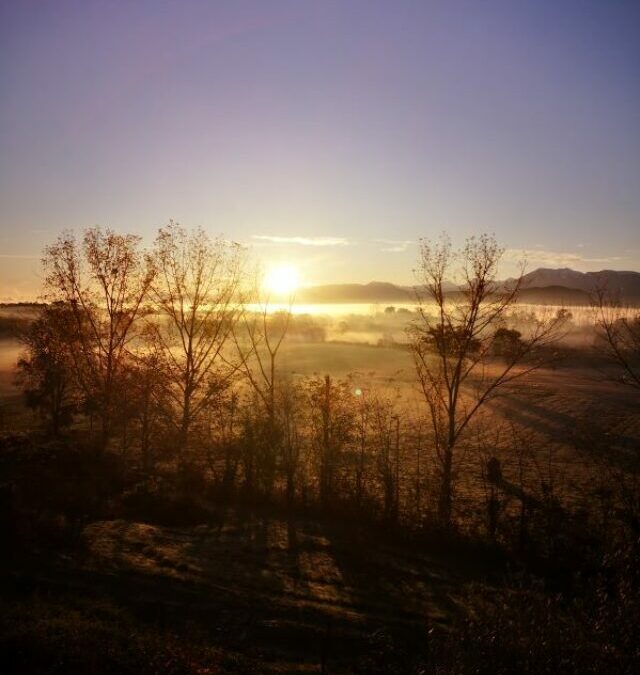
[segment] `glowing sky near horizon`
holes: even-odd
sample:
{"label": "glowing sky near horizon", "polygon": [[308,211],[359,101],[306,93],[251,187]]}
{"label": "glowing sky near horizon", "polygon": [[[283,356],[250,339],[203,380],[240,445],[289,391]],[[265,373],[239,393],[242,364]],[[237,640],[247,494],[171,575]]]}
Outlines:
{"label": "glowing sky near horizon", "polygon": [[0,0],[0,299],[34,294],[38,287],[38,260],[42,247],[62,230],[99,224],[140,233],[148,242],[157,228],[171,218],[247,243],[267,265],[297,264],[310,283],[385,280],[408,284],[416,257],[416,239],[447,230],[456,242],[473,233],[491,230],[508,249],[505,268],[524,248],[531,267],[640,269],[640,2],[611,0],[445,1],[190,1]]}

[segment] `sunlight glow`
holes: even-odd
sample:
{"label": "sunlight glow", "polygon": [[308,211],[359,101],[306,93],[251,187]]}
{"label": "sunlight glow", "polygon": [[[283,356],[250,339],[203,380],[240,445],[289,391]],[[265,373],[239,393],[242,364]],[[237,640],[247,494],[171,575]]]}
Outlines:
{"label": "sunlight glow", "polygon": [[299,286],[299,274],[297,268],[288,264],[282,264],[271,268],[267,271],[264,281],[264,286],[265,290],[271,293],[279,295],[291,295],[296,291]]}

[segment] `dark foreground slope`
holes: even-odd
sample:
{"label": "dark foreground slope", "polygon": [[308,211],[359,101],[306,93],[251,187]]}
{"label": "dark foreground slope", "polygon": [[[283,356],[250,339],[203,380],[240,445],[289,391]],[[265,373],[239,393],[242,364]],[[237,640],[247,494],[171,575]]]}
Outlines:
{"label": "dark foreground slope", "polygon": [[[156,526],[119,520],[94,523],[83,530],[83,556],[66,558],[47,568],[37,565],[5,573],[4,664],[12,663],[15,671],[56,660],[70,668],[99,658],[98,668],[163,668],[173,663],[179,671],[189,672],[191,659],[201,667],[233,672],[319,672],[323,666],[331,672],[370,671],[367,662],[377,648],[376,641],[388,642],[406,661],[422,658],[430,626],[448,622],[460,600],[461,581],[443,559],[382,543],[375,544],[356,535],[308,521],[244,515],[233,515],[215,524],[181,528]],[[124,623],[136,638],[129,643],[120,633]],[[143,664],[149,648],[156,652],[149,664]]]}
{"label": "dark foreground slope", "polygon": [[369,535],[308,521],[234,514],[211,524],[187,528],[166,527],[123,521],[100,521],[85,528],[79,552],[32,560],[2,569],[0,653],[5,673],[308,673],[515,673],[633,672],[638,656],[623,646],[633,644],[633,632],[629,631],[628,598],[609,610],[592,601],[586,606],[514,579],[508,584],[495,584],[497,559],[480,550],[440,543],[431,553],[414,547],[372,540]]}
{"label": "dark foreground slope", "polygon": [[337,513],[318,514],[257,503],[223,507],[194,494],[148,501],[127,499],[118,457],[89,458],[87,454],[57,445],[37,449],[17,437],[2,442],[2,559],[0,567],[0,662],[4,673],[514,673],[634,672],[640,660],[634,632],[639,618],[637,548],[615,548],[597,569],[587,567],[576,554],[572,583],[551,569],[534,571],[503,548],[478,537],[444,537],[428,530],[409,532],[345,520]]}

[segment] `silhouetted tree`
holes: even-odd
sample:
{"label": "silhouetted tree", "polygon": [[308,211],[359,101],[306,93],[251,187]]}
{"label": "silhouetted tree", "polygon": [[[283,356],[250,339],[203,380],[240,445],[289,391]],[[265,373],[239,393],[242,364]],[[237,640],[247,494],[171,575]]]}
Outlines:
{"label": "silhouetted tree", "polygon": [[317,459],[320,501],[325,507],[330,506],[336,495],[336,480],[342,454],[352,439],[355,421],[355,411],[350,383],[343,381],[337,382],[328,375],[323,378],[311,378],[306,384],[309,398],[311,421],[311,442]]}
{"label": "silhouetted tree", "polygon": [[[449,240],[443,237],[438,243],[422,239],[418,272],[420,285],[417,291],[419,304],[418,318],[410,330],[412,353],[422,393],[430,415],[440,472],[438,516],[442,526],[450,527],[452,513],[454,453],[463,433],[482,406],[498,393],[500,387],[527,374],[540,365],[540,349],[556,338],[561,318],[537,319],[529,335],[500,363],[489,363],[497,335],[496,329],[503,321],[506,311],[515,300],[522,282],[522,275],[506,289],[496,283],[497,268],[503,253],[493,237],[483,235],[478,238],[470,238],[460,250],[453,250]],[[450,277],[458,277],[459,285],[457,292],[447,293],[447,283]],[[521,368],[515,368],[525,358],[528,362]]]}
{"label": "silhouetted tree", "polygon": [[303,393],[299,384],[290,378],[285,379],[278,388],[277,406],[279,423],[281,430],[280,453],[280,460],[285,482],[285,492],[287,503],[291,505],[295,496],[297,482],[299,478],[301,458],[304,446],[304,433],[305,429],[304,402]]}
{"label": "silhouetted tree", "polygon": [[370,428],[372,413],[372,403],[369,398],[368,391],[358,388],[356,391],[356,406],[354,424],[354,465],[355,501],[358,507],[362,507],[365,494],[366,471],[368,462],[370,434]]}
{"label": "silhouetted tree", "polygon": [[[261,406],[265,419],[265,436],[261,456],[262,464],[256,467],[258,473],[275,477],[275,468],[279,460],[285,473],[287,484],[287,498],[291,502],[295,490],[293,483],[299,452],[296,397],[294,384],[289,381],[283,389],[281,385],[281,375],[278,368],[278,357],[291,323],[293,296],[289,299],[289,310],[272,312],[268,297],[263,297],[258,278],[252,299],[258,301],[250,311],[246,308],[232,333],[238,355],[239,368],[253,390]],[[271,489],[272,485],[263,484],[263,488]]]}
{"label": "silhouetted tree", "polygon": [[66,323],[69,330],[66,341],[68,352],[74,363],[74,372],[87,402],[96,412],[101,422],[100,447],[104,449],[111,435],[114,413],[118,406],[117,395],[127,361],[131,344],[138,334],[138,321],[154,273],[145,265],[139,249],[140,238],[133,235],[121,235],[111,230],[94,227],[85,231],[80,244],[70,232],[63,233],[55,243],[45,249],[44,263],[46,296],[48,300],[63,302],[73,320]]}
{"label": "silhouetted tree", "polygon": [[388,523],[397,521],[399,510],[400,460],[400,417],[394,410],[392,403],[384,398],[376,398],[372,404],[371,427],[378,482],[382,490],[383,504],[383,520]]}
{"label": "silhouetted tree", "polygon": [[636,389],[640,389],[640,311],[632,313],[622,305],[619,294],[608,291],[606,287],[600,286],[596,290],[591,300],[596,312],[596,326],[599,332],[600,344],[611,361],[619,366],[622,371],[619,381]]}
{"label": "silhouetted tree", "polygon": [[176,411],[176,423],[181,447],[187,451],[193,423],[208,405],[218,388],[211,383],[212,376],[216,378],[224,371],[224,375],[231,376],[233,369],[228,366],[223,351],[240,312],[240,290],[243,256],[241,248],[220,238],[212,240],[202,228],[188,231],[177,223],[172,222],[159,230],[152,253],[149,258],[154,275],[150,290],[150,296],[160,316],[164,320],[155,324],[158,349],[163,355],[169,392]]}
{"label": "silhouetted tree", "polygon": [[522,348],[522,333],[518,330],[501,327],[496,330],[493,337],[493,344],[492,348],[493,352],[496,356],[510,357],[519,353]]}
{"label": "silhouetted tree", "polygon": [[26,349],[26,354],[19,359],[17,366],[17,383],[22,386],[28,407],[38,411],[48,422],[54,436],[58,436],[62,428],[70,424],[78,407],[78,393],[73,372],[73,364],[68,348],[68,337],[73,321],[69,307],[59,303],[42,308],[38,317],[20,337]]}
{"label": "silhouetted tree", "polygon": [[287,311],[270,312],[268,300],[261,302],[258,311],[244,311],[233,333],[234,340],[239,356],[239,368],[251,385],[264,407],[267,417],[275,432],[276,422],[276,401],[279,375],[277,365],[277,360],[291,321],[291,305]]}
{"label": "silhouetted tree", "polygon": [[171,411],[171,402],[168,395],[164,366],[159,354],[152,350],[152,342],[145,342],[146,351],[139,353],[130,365],[126,380],[129,418],[135,423],[143,471],[146,477],[152,475],[155,459],[155,451],[168,430],[166,421]]}

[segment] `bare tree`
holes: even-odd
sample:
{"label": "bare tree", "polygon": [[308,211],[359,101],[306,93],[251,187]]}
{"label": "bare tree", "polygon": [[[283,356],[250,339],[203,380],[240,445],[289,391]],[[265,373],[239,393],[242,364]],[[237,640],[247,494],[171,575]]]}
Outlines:
{"label": "bare tree", "polygon": [[105,448],[111,435],[114,415],[118,404],[117,393],[126,364],[130,346],[137,334],[138,322],[153,274],[145,265],[139,249],[140,237],[116,233],[112,230],[95,227],[86,230],[80,245],[71,232],[63,233],[55,243],[45,249],[44,259],[46,299],[64,303],[69,309],[72,320],[69,324],[68,351],[74,363],[74,370],[88,404],[96,410],[101,422],[100,447]]}
{"label": "bare tree", "polygon": [[280,454],[282,470],[284,475],[287,504],[292,505],[295,496],[297,479],[299,475],[300,461],[304,446],[303,433],[304,416],[303,411],[303,399],[301,389],[298,384],[291,379],[286,379],[280,386],[278,390],[278,414],[281,430]]}
{"label": "bare tree", "polygon": [[[640,392],[640,311],[623,306],[619,292],[608,289],[605,283],[600,283],[592,296],[598,341],[597,348],[603,351],[608,360],[618,368],[613,381]],[[632,464],[625,463],[619,467],[609,461],[612,449],[611,442],[616,432],[612,425],[601,430],[590,421],[587,427],[588,434],[585,445],[592,451],[596,448],[601,459],[597,464],[594,484],[600,484],[595,496],[601,503],[603,529],[609,531],[612,513],[617,512],[636,534],[640,531],[640,484],[636,461],[634,466],[632,455],[627,458]]]}
{"label": "bare tree", "polygon": [[[558,328],[563,319],[560,315],[537,319],[527,336],[511,335],[509,350],[504,348],[504,325],[509,307],[514,303],[522,284],[522,274],[507,287],[498,285],[496,278],[503,251],[492,236],[483,235],[468,240],[460,250],[453,250],[450,242],[445,236],[439,242],[422,241],[418,272],[420,285],[416,290],[419,304],[418,318],[410,330],[412,352],[422,394],[429,412],[440,473],[438,517],[442,526],[449,527],[451,522],[453,497],[454,453],[465,431],[480,409],[499,392],[503,386],[539,367],[543,361],[542,349],[558,337]],[[460,281],[456,291],[447,291],[451,276]],[[492,358],[497,350],[501,353],[501,359]],[[500,349],[496,350],[496,340],[500,341]]]}
{"label": "bare tree", "polygon": [[[252,307],[245,307],[232,333],[238,357],[238,370],[243,374],[261,406],[261,410],[255,411],[253,416],[264,414],[264,437],[260,446],[259,461],[255,468],[257,474],[274,479],[278,459],[285,476],[287,500],[291,504],[295,490],[294,484],[300,451],[299,422],[299,398],[296,385],[290,380],[283,382],[278,367],[278,359],[290,325],[294,295],[290,296],[287,310],[271,311],[269,295],[263,296],[261,280],[258,275],[250,298],[255,301]],[[267,492],[272,488],[272,479],[260,481]]]}
{"label": "bare tree", "polygon": [[386,523],[391,523],[397,521],[399,513],[400,489],[400,417],[394,409],[393,402],[383,397],[377,397],[372,401],[371,428],[378,482],[382,491],[383,503],[383,518]]}
{"label": "bare tree", "polygon": [[162,359],[158,353],[154,351],[152,342],[145,340],[145,350],[137,354],[128,371],[126,383],[127,390],[128,414],[135,427],[137,441],[139,445],[142,469],[146,478],[152,475],[157,448],[166,430],[166,421],[170,412],[170,402],[168,396]]}
{"label": "bare tree", "polygon": [[212,240],[203,229],[188,231],[177,223],[172,222],[159,230],[150,259],[154,274],[150,295],[163,322],[155,322],[157,344],[164,357],[168,388],[176,410],[176,424],[182,449],[188,448],[193,423],[219,391],[219,377],[231,377],[233,369],[228,366],[222,354],[241,307],[239,295],[241,289],[243,254],[240,246],[218,238]]}
{"label": "bare tree", "polygon": [[632,313],[624,307],[618,294],[610,292],[605,286],[600,285],[593,294],[592,301],[596,314],[596,325],[600,339],[600,343],[609,359],[622,370],[622,376],[617,381],[640,390],[640,312],[636,310]]}
{"label": "bare tree", "polygon": [[369,452],[370,428],[373,409],[373,403],[369,400],[368,391],[358,387],[356,391],[356,412],[354,428],[355,461],[354,465],[355,501],[358,507],[362,507],[365,491],[367,461]]}
{"label": "bare tree", "polygon": [[253,311],[244,310],[237,326],[240,330],[233,330],[233,337],[239,357],[239,368],[245,376],[263,404],[270,424],[275,427],[276,421],[276,403],[279,375],[277,365],[278,357],[290,324],[292,299],[289,304],[289,309],[285,311],[270,312],[268,299],[260,303],[259,307]]}
{"label": "bare tree", "polygon": [[21,337],[26,352],[17,363],[17,384],[22,386],[28,407],[38,411],[47,421],[54,436],[58,436],[62,428],[70,423],[79,406],[79,393],[75,384],[72,361],[68,348],[69,331],[73,324],[73,318],[69,309],[65,305],[57,303],[43,308],[39,316]]}
{"label": "bare tree", "polygon": [[327,374],[324,378],[316,377],[310,378],[306,384],[309,399],[311,444],[317,458],[320,500],[323,506],[330,506],[336,495],[336,483],[343,453],[351,442],[356,422],[356,413],[350,383],[344,380],[336,381]]}

